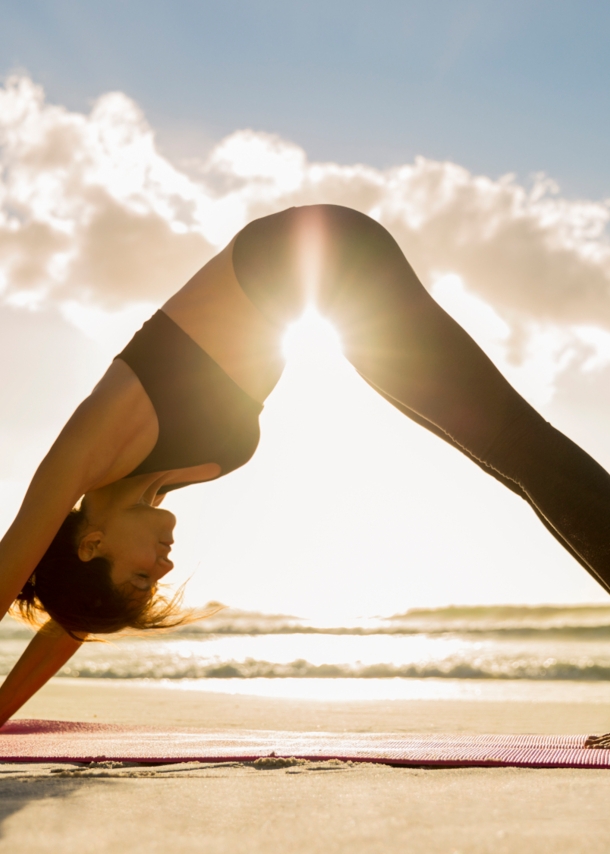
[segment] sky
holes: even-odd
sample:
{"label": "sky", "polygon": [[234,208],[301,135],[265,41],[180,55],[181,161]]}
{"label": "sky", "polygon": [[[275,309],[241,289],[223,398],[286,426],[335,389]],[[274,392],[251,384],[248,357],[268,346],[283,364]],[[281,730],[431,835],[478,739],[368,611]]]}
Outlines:
{"label": "sky", "polygon": [[[31,474],[66,419],[138,326],[250,219],[296,204],[327,202],[350,205],[373,216],[391,230],[429,291],[480,343],[520,392],[548,418],[610,468],[610,250],[607,227],[610,212],[608,6],[600,2],[324,2],[88,2],[25,2],[3,7],[0,40],[0,344],[3,411],[0,421],[0,525],[9,525]],[[175,555],[177,581],[189,580],[187,601],[194,604],[214,599],[239,607],[327,618],[394,613],[427,605],[605,601],[606,595],[542,528],[526,505],[433,436],[412,424],[367,387],[343,359],[336,332],[311,315],[286,334],[288,366],[261,417],[262,442],[251,463],[223,479],[179,491],[166,500],[179,517]]]}

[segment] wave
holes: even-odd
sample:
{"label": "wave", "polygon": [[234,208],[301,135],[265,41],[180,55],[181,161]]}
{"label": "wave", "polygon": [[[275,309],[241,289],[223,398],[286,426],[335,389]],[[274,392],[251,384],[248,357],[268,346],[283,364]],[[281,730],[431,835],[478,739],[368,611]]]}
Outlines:
{"label": "wave", "polygon": [[[317,625],[290,615],[224,610],[198,624],[188,626],[171,635],[150,633],[140,638],[127,638],[104,644],[84,644],[60,675],[87,678],[172,680],[191,679],[429,679],[606,681],[610,679],[610,606],[483,606],[413,610],[390,617],[363,619],[350,625]],[[0,674],[7,674],[33,633],[19,623],[4,620],[0,626]]]}
{"label": "wave", "polygon": [[424,635],[431,636],[439,635],[468,636],[479,636],[494,639],[510,639],[579,640],[610,640],[610,625],[550,627],[533,626],[511,627],[424,627],[417,629],[411,627],[389,626],[381,626],[377,628],[349,627],[281,626],[269,628],[257,625],[251,626],[224,625],[216,627],[201,627],[193,626],[178,630],[176,634],[184,638],[195,638],[204,636],[231,635],[259,636],[266,635],[320,635],[365,637],[381,635],[392,636]]}
{"label": "wave", "polygon": [[[219,636],[310,635],[358,636],[363,637],[379,635],[396,636],[424,635],[429,636],[450,636],[476,639],[601,641],[610,640],[610,605],[544,606],[497,605],[491,606],[454,606],[424,609],[413,609],[388,617],[363,618],[340,625],[322,625],[293,615],[271,614],[226,608],[210,602],[206,609],[212,611],[223,608],[197,623],[176,629],[172,634],[185,640]],[[33,634],[30,628],[7,617],[0,624],[0,641],[28,639]]]}
{"label": "wave", "polygon": [[499,639],[592,640],[610,639],[610,606],[596,605],[573,606],[456,606],[432,609],[415,609],[389,617],[380,617],[358,620],[346,625],[319,625],[297,617],[278,614],[266,614],[226,609],[199,623],[181,628],[177,632],[180,636],[193,638],[212,635],[336,635],[369,636],[378,635],[479,636]]}
{"label": "wave", "polygon": [[393,620],[412,619],[441,619],[445,621],[478,621],[482,620],[505,621],[518,621],[522,619],[535,620],[578,620],[596,618],[608,619],[610,615],[610,605],[600,604],[557,605],[550,604],[537,605],[478,605],[470,606],[454,605],[432,608],[418,608],[410,609],[403,613],[396,614],[389,618]]}
{"label": "wave", "polygon": [[303,659],[281,664],[262,660],[247,659],[243,661],[173,661],[85,662],[79,665],[69,665],[60,670],[60,676],[86,678],[178,680],[183,679],[280,679],[291,678],[410,679],[537,680],[601,681],[610,679],[610,665],[593,662],[556,661],[550,662],[499,662],[479,663],[462,661],[419,665],[395,665],[383,663],[363,666],[356,664],[328,664],[316,665]]}

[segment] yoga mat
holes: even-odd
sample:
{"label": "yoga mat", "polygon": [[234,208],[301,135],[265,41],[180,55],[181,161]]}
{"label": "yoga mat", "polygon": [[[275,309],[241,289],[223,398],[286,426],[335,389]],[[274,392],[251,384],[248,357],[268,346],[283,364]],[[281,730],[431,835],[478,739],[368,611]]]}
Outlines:
{"label": "yoga mat", "polygon": [[476,734],[434,735],[252,731],[215,731],[184,728],[152,728],[38,720],[9,721],[0,730],[0,762],[96,762],[109,760],[156,764],[196,761],[205,762],[254,761],[263,757],[291,757],[315,760],[335,759],[388,764],[439,767],[484,766],[511,766],[537,768],[610,768],[610,749],[584,749],[585,735],[482,735]]}

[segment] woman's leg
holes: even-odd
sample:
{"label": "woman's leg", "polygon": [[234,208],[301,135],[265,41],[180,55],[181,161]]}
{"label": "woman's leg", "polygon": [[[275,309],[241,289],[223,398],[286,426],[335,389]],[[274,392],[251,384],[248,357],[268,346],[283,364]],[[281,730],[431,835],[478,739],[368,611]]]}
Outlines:
{"label": "woman's leg", "polygon": [[233,258],[236,275],[245,292],[272,321],[281,324],[299,315],[308,298],[315,297],[321,311],[333,321],[341,333],[345,355],[368,382],[409,417],[440,435],[527,500],[548,528],[598,581],[610,592],[610,477],[592,458],[549,424],[515,391],[466,332],[436,304],[422,286],[393,238],[377,222],[355,211],[337,206],[323,205],[295,209],[258,220],[246,227],[235,241]]}

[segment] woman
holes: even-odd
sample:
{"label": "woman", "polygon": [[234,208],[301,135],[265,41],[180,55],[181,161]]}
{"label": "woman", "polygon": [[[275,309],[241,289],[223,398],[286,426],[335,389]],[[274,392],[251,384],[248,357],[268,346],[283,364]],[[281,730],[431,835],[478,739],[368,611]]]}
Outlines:
{"label": "woman", "polygon": [[393,238],[377,222],[353,210],[330,204],[292,209],[254,221],[157,312],[115,360],[90,396],[78,407],[35,474],[18,515],[0,544],[0,614],[18,606],[23,614],[45,613],[51,618],[39,632],[0,689],[0,721],[5,721],[71,657],[88,634],[169,625],[181,619],[171,604],[156,597],[155,586],[172,568],[170,554],[175,517],[159,507],[165,492],[191,483],[214,479],[244,464],[253,454],[259,438],[258,415],[282,371],[280,344],[285,327],[312,299],[339,330],[345,354],[366,381],[406,415],[436,433],[529,502],[547,528],[604,587],[610,591],[610,477],[592,458],[541,418],[505,380],[477,345],[426,293]]}

